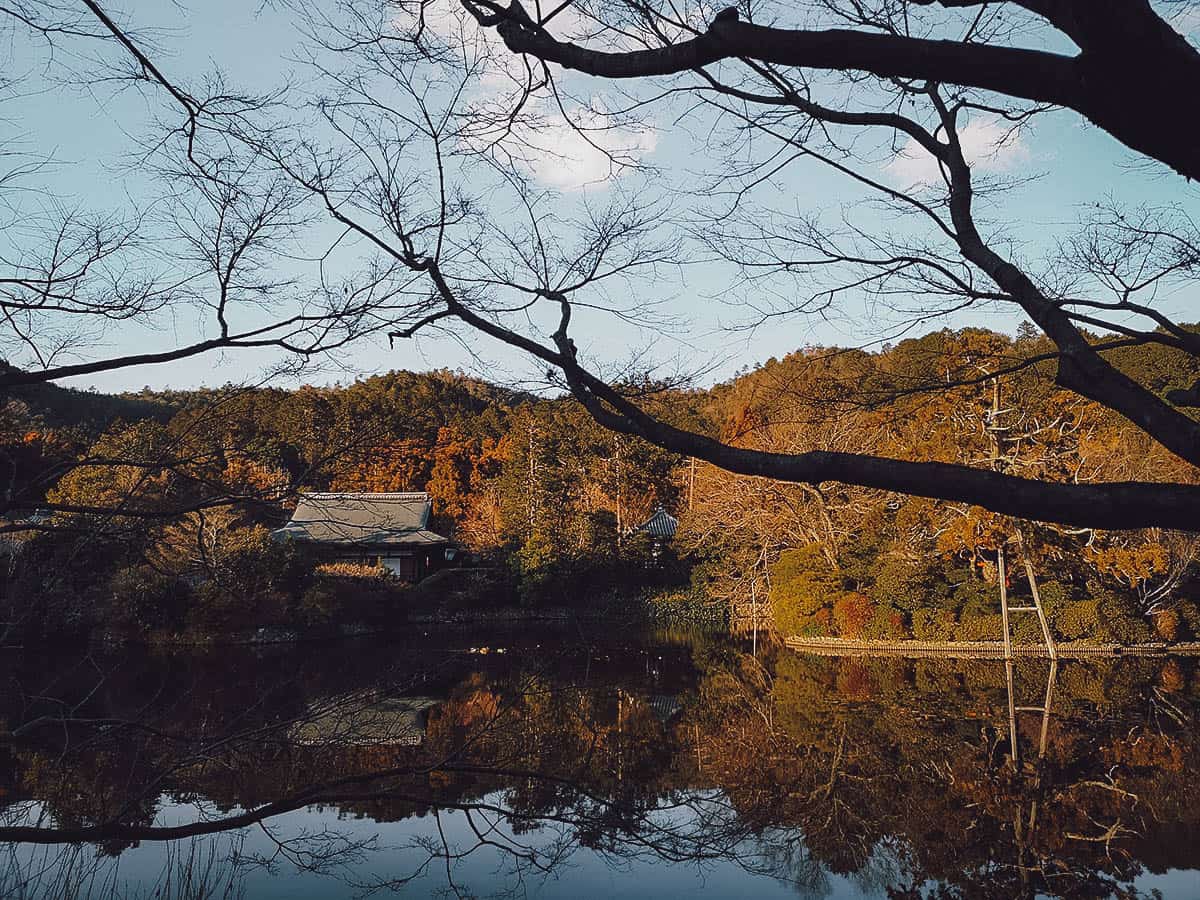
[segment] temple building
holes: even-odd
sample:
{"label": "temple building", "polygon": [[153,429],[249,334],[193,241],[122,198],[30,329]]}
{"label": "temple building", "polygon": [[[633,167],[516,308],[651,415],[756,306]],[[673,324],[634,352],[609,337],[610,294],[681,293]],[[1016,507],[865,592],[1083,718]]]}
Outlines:
{"label": "temple building", "polygon": [[644,522],[632,530],[633,534],[646,533],[656,542],[667,543],[674,539],[678,525],[678,520],[667,512],[664,507],[658,506],[653,514]]}

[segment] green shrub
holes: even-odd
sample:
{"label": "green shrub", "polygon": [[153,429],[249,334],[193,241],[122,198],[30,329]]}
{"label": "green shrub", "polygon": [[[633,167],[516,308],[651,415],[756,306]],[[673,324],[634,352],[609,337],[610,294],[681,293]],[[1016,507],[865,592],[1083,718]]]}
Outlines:
{"label": "green shrub", "polygon": [[957,613],[960,620],[999,613],[999,585],[973,580],[968,580],[957,584],[951,596],[952,609]]}
{"label": "green shrub", "polygon": [[658,626],[695,626],[722,629],[728,627],[728,605],[722,602],[715,601],[702,591],[687,589],[682,590],[646,592],[641,598],[643,613],[648,621]]}
{"label": "green shrub", "polygon": [[515,555],[515,563],[523,576],[531,576],[549,569],[559,557],[554,543],[546,534],[539,532],[535,532],[523,543]]}
{"label": "green shrub", "polygon": [[110,612],[111,594],[109,589],[111,578],[119,569],[138,564],[139,560],[135,547],[105,535],[91,534],[84,538],[62,532],[36,533],[23,543],[15,559],[11,560],[0,606],[0,621],[5,622],[9,640],[62,639],[68,636],[81,636],[97,625],[102,625]]}
{"label": "green shrub", "polygon": [[869,593],[875,604],[892,606],[907,612],[911,612],[928,604],[939,580],[927,565],[887,555],[879,559],[873,571],[874,581]]}
{"label": "green shrub", "polygon": [[911,618],[911,630],[916,639],[926,641],[950,641],[954,639],[957,625],[953,611],[946,609],[923,608],[913,611]]}
{"label": "green shrub", "polygon": [[905,613],[899,608],[890,604],[877,604],[874,609],[872,617],[868,625],[866,636],[871,639],[880,640],[892,640],[907,637],[908,632],[905,626]]}
{"label": "green shrub", "polygon": [[844,594],[840,577],[817,547],[811,545],[785,551],[772,568],[770,600],[775,626],[781,634],[811,634],[810,625],[817,625],[821,634],[830,634],[832,607]]}
{"label": "green shrub", "polygon": [[1035,613],[1024,613],[1010,614],[1010,624],[1012,639],[1016,642],[1024,644],[1043,644],[1044,636],[1038,617]]}
{"label": "green shrub", "polygon": [[802,637],[834,637],[834,629],[831,610],[822,609],[801,623],[797,630],[783,633],[788,634],[797,634]]}
{"label": "green shrub", "polygon": [[[583,549],[562,546],[564,542],[536,532],[523,543],[509,547],[506,563],[518,602],[525,606],[577,606],[591,608],[604,597],[616,593],[635,595],[647,588],[680,587],[688,583],[690,573],[671,547],[655,547],[647,535],[635,535],[619,548],[615,544]],[[702,579],[698,578],[693,586],[703,590]],[[514,593],[506,588],[505,594]]]}
{"label": "green shrub", "polygon": [[265,527],[255,526],[232,533],[220,558],[214,562],[209,577],[198,589],[188,616],[189,627],[205,632],[234,631],[267,626],[286,626],[291,624],[287,612],[290,598],[298,596],[311,578],[312,566],[295,543],[274,541]]}
{"label": "green shrub", "polygon": [[344,606],[342,594],[336,586],[324,580],[319,580],[304,592],[297,606],[297,616],[301,624],[308,627],[326,626],[339,620],[343,614]]}
{"label": "green shrub", "polygon": [[1039,594],[1043,609],[1053,629],[1056,624],[1061,613],[1072,600],[1070,591],[1067,586],[1056,580],[1049,580],[1039,583]]}
{"label": "green shrub", "polygon": [[1099,619],[1098,602],[1092,599],[1067,602],[1056,614],[1055,629],[1058,636],[1067,641],[1095,639],[1099,633]]}
{"label": "green shrub", "polygon": [[1184,599],[1177,602],[1175,607],[1182,621],[1182,637],[1191,640],[1200,640],[1200,606],[1194,600]]}
{"label": "green shrub", "polygon": [[112,622],[142,631],[175,628],[182,624],[187,605],[187,592],[177,579],[164,575],[147,565],[119,569],[110,580]]}
{"label": "green shrub", "polygon": [[213,579],[227,591],[250,599],[276,590],[299,595],[312,569],[311,563],[304,559],[301,549],[293,540],[281,542],[273,539],[269,531],[260,525],[233,532],[220,559],[216,563]]}
{"label": "green shrub", "polygon": [[1001,614],[995,613],[991,614],[977,615],[962,618],[956,629],[956,636],[958,640],[969,641],[1003,641],[1003,627]]}
{"label": "green shrub", "polygon": [[1121,594],[1105,591],[1097,598],[1099,602],[1099,618],[1101,634],[1108,639],[1123,644],[1145,643],[1154,639],[1154,632],[1146,618],[1130,599]]}

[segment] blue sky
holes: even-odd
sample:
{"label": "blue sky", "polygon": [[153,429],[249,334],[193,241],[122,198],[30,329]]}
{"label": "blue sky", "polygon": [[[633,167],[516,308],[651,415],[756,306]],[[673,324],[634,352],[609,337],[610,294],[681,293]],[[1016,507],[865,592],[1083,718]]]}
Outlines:
{"label": "blue sky", "polygon": [[[1041,116],[1035,127],[982,163],[1011,176],[1042,174],[1038,180],[1013,188],[986,209],[988,220],[1004,223],[1023,259],[1037,260],[1069,233],[1083,206],[1111,196],[1130,202],[1195,204],[1195,193],[1178,179],[1153,169],[1131,166],[1135,156],[1070,112]],[[810,344],[859,343],[884,331],[865,308],[850,304],[846,314],[833,321],[820,317],[777,320],[752,332],[728,330],[745,318],[742,310],[719,301],[725,286],[736,277],[731,267],[711,262],[642,287],[660,298],[677,323],[663,332],[633,329],[604,316],[584,317],[588,337],[580,342],[597,359],[619,359],[633,349],[645,349],[651,357],[706,371],[705,380],[727,377],[735,370]],[[158,188],[131,164],[135,136],[164,108],[156,97],[126,91],[118,95],[43,82],[47,88],[3,105],[0,131],[36,152],[52,154],[59,164],[40,177],[64,206],[101,210],[151,202]],[[301,37],[288,11],[271,6],[230,2],[127,2],[108,6],[153,37],[159,66],[184,83],[218,69],[237,87],[256,93],[305,82],[310,73],[295,59]],[[307,381],[328,382],[395,368],[459,367],[504,381],[535,377],[539,368],[504,348],[473,339],[476,358],[449,339],[406,341],[389,350],[385,342],[363,343],[302,377]],[[73,385],[108,390],[209,385],[255,378],[269,361],[264,355],[242,351],[79,379]],[[793,209],[833,213],[860,196],[852,185],[816,165],[802,165],[779,182],[779,201]],[[652,120],[653,134],[636,138],[641,159],[670,172],[691,166],[697,151],[695,141],[665,117]],[[108,333],[95,353],[123,353],[196,337],[197,322],[184,315],[147,329],[130,325]],[[601,202],[612,188],[601,183],[578,191],[560,160],[546,159],[531,172],[544,187],[564,190],[562,203]],[[8,44],[0,52],[11,57],[5,69],[30,72],[29,84],[43,84],[38,73],[46,58],[43,45]],[[1008,312],[973,310],[946,323],[983,325],[1013,331],[1020,319]],[[913,176],[906,160],[880,160],[879,176],[885,180]],[[574,75],[569,85],[579,94],[604,97],[611,87]],[[563,138],[554,131],[543,136],[551,145]]]}

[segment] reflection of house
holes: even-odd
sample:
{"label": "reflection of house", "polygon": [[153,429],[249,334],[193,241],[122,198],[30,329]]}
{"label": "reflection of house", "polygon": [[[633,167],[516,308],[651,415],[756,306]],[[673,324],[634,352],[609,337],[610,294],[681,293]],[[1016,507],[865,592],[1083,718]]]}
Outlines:
{"label": "reflection of house", "polygon": [[333,560],[369,564],[381,564],[403,579],[416,581],[442,566],[455,555],[455,549],[448,539],[427,529],[432,509],[429,494],[422,492],[404,493],[303,493],[289,523],[274,533],[277,538],[290,538],[314,546],[325,556]]}
{"label": "reflection of house", "polygon": [[656,719],[666,727],[672,720],[682,712],[682,706],[675,695],[652,695],[647,702],[650,709]]}
{"label": "reflection of house", "polygon": [[324,701],[311,707],[306,715],[291,728],[289,735],[292,742],[304,746],[418,746],[424,741],[428,711],[440,701],[426,697],[382,697],[366,695],[352,695]]}

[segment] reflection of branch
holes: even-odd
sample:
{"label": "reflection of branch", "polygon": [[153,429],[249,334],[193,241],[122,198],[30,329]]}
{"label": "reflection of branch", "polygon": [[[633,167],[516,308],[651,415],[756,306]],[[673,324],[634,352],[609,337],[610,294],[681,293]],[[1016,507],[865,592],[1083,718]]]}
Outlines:
{"label": "reflection of branch", "polygon": [[1095,823],[1103,829],[1098,835],[1085,835],[1067,831],[1064,836],[1070,839],[1084,842],[1103,843],[1106,855],[1112,857],[1111,847],[1112,841],[1126,835],[1137,835],[1137,831],[1124,826],[1121,820],[1117,819],[1110,825],[1106,827],[1097,822]]}
{"label": "reflection of branch", "polygon": [[356,802],[373,799],[387,798],[420,805],[429,803],[432,798],[409,795],[390,790],[350,792],[341,789],[393,777],[427,772],[424,767],[403,766],[334,780],[298,791],[284,798],[232,816],[175,826],[149,826],[112,822],[94,825],[58,828],[44,828],[33,826],[0,826],[0,841],[35,844],[92,843],[114,840],[125,841],[173,841],[183,838],[220,833],[238,829],[317,803]]}

